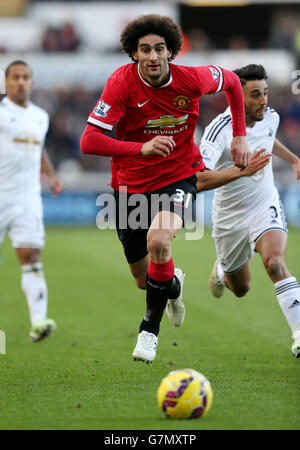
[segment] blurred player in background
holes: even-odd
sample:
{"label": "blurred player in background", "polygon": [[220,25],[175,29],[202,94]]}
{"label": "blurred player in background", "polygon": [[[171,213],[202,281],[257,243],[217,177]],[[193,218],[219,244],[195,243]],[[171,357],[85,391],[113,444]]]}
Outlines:
{"label": "blurred player in background", "polygon": [[40,173],[45,173],[48,177],[53,195],[57,195],[64,189],[57,177],[43,145],[49,124],[48,113],[39,107],[30,102],[30,95],[32,87],[32,71],[25,61],[15,60],[7,68],[5,74],[6,95],[0,103],[0,246],[7,232],[16,251],[22,269],[21,286],[27,300],[31,323],[30,340],[36,342],[51,334],[56,328],[55,322],[47,317],[48,293],[40,256],[44,243],[44,229],[41,194]]}
{"label": "blurred player in background", "polygon": [[[213,235],[218,259],[213,268],[210,279],[210,288],[215,297],[223,296],[225,286],[238,297],[244,296],[250,288],[250,260],[255,250],[260,254],[267,273],[274,284],[275,291],[279,304],[292,332],[293,343],[291,352],[300,359],[300,288],[296,279],[289,271],[285,262],[285,253],[287,241],[287,232],[285,216],[278,192],[274,184],[272,167],[270,163],[250,178],[242,178],[219,188],[215,192],[212,215],[213,219]],[[262,148],[267,153],[272,153],[290,164],[296,176],[296,180],[300,182],[300,159],[275,138],[279,122],[279,116],[275,110],[267,106],[268,89],[266,72],[263,66],[252,64],[234,71],[239,76],[244,91],[247,138],[251,152]],[[200,148],[207,169],[227,170],[234,167],[230,151],[230,145],[232,133],[232,120],[231,113],[229,109],[216,117],[205,130]],[[198,178],[198,190],[204,190],[207,185],[206,177],[210,177],[209,170]]]}
{"label": "blurred player in background", "polygon": [[[81,141],[82,153],[112,156],[112,187],[115,191],[117,218],[117,230],[132,274],[138,287],[146,290],[146,313],[140,325],[137,344],[133,352],[134,359],[150,362],[155,359],[160,324],[165,308],[170,321],[176,326],[182,325],[185,313],[182,297],[184,274],[180,268],[174,269],[171,248],[171,243],[177,232],[182,228],[184,211],[196,195],[196,172],[204,170],[204,164],[198,148],[194,142],[194,133],[199,114],[199,100],[202,95],[224,91],[232,112],[233,122],[231,152],[237,167],[244,168],[248,165],[250,156],[246,136],[243,94],[239,79],[234,73],[216,66],[186,67],[169,63],[177,56],[182,44],[182,36],[180,28],[171,18],[154,15],[146,15],[138,18],[127,25],[121,35],[122,48],[133,61],[115,71],[109,78],[99,101],[89,117]],[[149,222],[145,228],[135,229],[129,225],[124,229],[119,225],[122,220],[120,208],[122,193],[125,189],[128,194],[128,202],[134,194],[145,194],[148,204],[141,214],[149,216]],[[160,204],[154,217],[150,216],[152,194],[167,194],[171,200],[167,206]],[[106,136],[103,132],[112,130],[116,122],[116,139]]]}

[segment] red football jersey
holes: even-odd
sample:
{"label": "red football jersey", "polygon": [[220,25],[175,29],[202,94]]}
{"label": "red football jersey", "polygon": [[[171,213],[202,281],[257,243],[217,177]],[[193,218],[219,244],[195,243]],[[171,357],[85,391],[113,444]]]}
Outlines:
{"label": "red football jersey", "polygon": [[100,99],[88,119],[88,123],[106,130],[111,130],[116,123],[116,140],[144,143],[158,135],[173,135],[176,145],[170,155],[164,158],[160,156],[113,156],[111,160],[112,177],[111,184],[114,190],[119,190],[121,186],[127,186],[127,191],[136,193],[152,191],[176,181],[190,176],[203,169],[204,165],[199,149],[194,142],[194,134],[199,114],[199,100],[202,95],[217,92],[222,89],[223,81],[222,69],[216,66],[189,67],[170,64],[170,78],[163,86],[153,87],[140,76],[138,63],[131,63],[116,70],[109,78]]}

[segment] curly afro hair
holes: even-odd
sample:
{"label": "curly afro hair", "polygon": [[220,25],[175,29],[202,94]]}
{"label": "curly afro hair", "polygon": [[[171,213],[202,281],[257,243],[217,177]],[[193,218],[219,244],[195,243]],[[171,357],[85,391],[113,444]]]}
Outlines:
{"label": "curly afro hair", "polygon": [[172,53],[170,60],[175,58],[179,52],[183,43],[183,39],[180,27],[169,17],[153,14],[140,16],[126,25],[121,34],[120,40],[123,51],[134,61],[133,54],[138,48],[138,43],[139,39],[149,34],[153,34],[164,37],[167,47]]}

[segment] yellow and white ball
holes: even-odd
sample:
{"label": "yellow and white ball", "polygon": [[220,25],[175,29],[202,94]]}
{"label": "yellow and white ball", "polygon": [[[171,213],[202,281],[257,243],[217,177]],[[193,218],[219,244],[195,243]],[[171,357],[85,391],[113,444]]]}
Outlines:
{"label": "yellow and white ball", "polygon": [[211,407],[213,398],[213,393],[210,382],[203,374],[192,369],[181,369],[170,372],[162,381],[157,392],[157,397],[159,406],[168,418],[175,419],[188,419],[204,417]]}

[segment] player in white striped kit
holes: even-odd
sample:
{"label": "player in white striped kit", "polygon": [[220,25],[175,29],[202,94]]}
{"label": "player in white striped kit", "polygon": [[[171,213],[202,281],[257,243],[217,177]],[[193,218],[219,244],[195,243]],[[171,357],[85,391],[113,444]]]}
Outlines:
{"label": "player in white striped kit", "polygon": [[0,103],[0,247],[7,231],[21,265],[22,274],[21,279],[21,286],[27,300],[31,324],[31,329],[29,334],[30,340],[36,342],[51,334],[56,328],[55,320],[47,318],[48,292],[40,256],[41,250],[44,245],[44,231],[40,177],[41,171],[49,177],[50,187],[54,195],[58,195],[64,188],[57,177],[43,145],[49,124],[49,117],[47,112],[29,101],[32,85],[32,71],[25,61],[15,60],[7,68],[5,74],[6,95]]}
{"label": "player in white striped kit", "polygon": [[[290,274],[285,262],[285,252],[287,240],[287,231],[284,212],[273,178],[272,164],[268,164],[253,176],[240,178],[215,190],[212,215],[213,221],[213,235],[218,259],[213,268],[210,278],[210,287],[214,297],[221,297],[226,286],[238,297],[244,296],[250,288],[250,260],[255,250],[260,254],[267,273],[274,284],[275,291],[279,304],[292,332],[292,353],[300,359],[300,287],[295,277]],[[267,107],[267,76],[263,66],[253,64],[234,71],[240,78],[244,93],[247,134],[248,143],[252,154],[255,150],[264,149],[266,153],[272,153],[290,163],[296,175],[296,179],[300,182],[300,160],[282,144],[275,137],[279,122],[279,116],[274,109]],[[227,109],[224,113],[216,117],[205,130],[200,147],[206,168],[212,170],[222,170],[234,167],[230,150],[232,128],[231,111]],[[197,190],[207,189],[205,176],[209,177],[209,171],[205,171],[198,179]]]}

